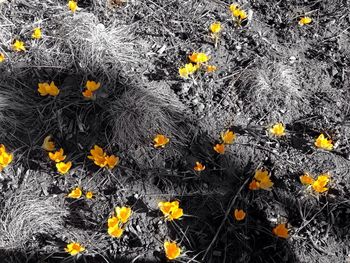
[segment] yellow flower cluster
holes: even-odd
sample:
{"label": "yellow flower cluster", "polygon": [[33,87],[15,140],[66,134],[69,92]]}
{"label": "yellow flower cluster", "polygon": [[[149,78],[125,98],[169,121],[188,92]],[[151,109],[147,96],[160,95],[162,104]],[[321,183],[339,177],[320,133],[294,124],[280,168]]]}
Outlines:
{"label": "yellow flower cluster", "polygon": [[[12,44],[12,49],[16,52],[26,51],[25,44],[23,41],[16,39]],[[33,32],[31,36],[34,39],[41,39],[42,37],[42,31],[40,27],[37,27],[33,29]],[[1,58],[0,61],[1,63]],[[3,59],[4,61],[4,58]]]}
{"label": "yellow flower cluster", "polygon": [[192,63],[196,63],[198,66],[209,61],[210,57],[209,57],[204,53],[198,52],[200,53],[195,52],[193,53],[189,56],[189,59]]}
{"label": "yellow flower cluster", "polygon": [[268,171],[263,169],[257,169],[255,173],[254,178],[250,184],[249,185],[249,189],[252,190],[256,190],[260,189],[267,190],[271,190],[273,183],[270,178],[270,176]]}
{"label": "yellow flower cluster", "polygon": [[[82,191],[80,187],[77,187],[71,191],[68,195],[69,198],[78,199],[81,197],[83,192]],[[86,199],[92,199],[93,197],[93,192],[89,191],[88,190],[85,194]]]}
{"label": "yellow flower cluster", "polygon": [[157,134],[154,138],[153,140],[154,144],[154,147],[157,148],[163,148],[169,143],[170,139],[166,136],[161,134]]}
{"label": "yellow flower cluster", "polygon": [[216,34],[220,33],[221,29],[222,29],[221,24],[220,22],[215,22],[210,25],[210,31],[213,33],[211,34]]}
{"label": "yellow flower cluster", "polygon": [[165,241],[164,244],[164,248],[167,259],[171,260],[175,259],[179,257],[181,253],[181,248],[175,243],[177,242]]}
{"label": "yellow flower cluster", "polygon": [[269,130],[271,134],[277,137],[280,137],[285,135],[286,134],[285,132],[285,128],[283,124],[284,123],[277,123],[273,125]]}
{"label": "yellow flower cluster", "polygon": [[194,74],[200,68],[201,64],[206,63],[209,59],[209,58],[205,53],[201,53],[193,52],[189,57],[190,63],[188,63],[183,67],[180,68],[179,71],[180,76],[184,78],[188,78],[190,74],[191,75]]}
{"label": "yellow flower cluster", "polygon": [[205,168],[205,164],[204,166],[201,162],[196,161],[194,168],[195,171],[200,172],[204,170],[205,170],[206,166]]}
{"label": "yellow flower cluster", "polygon": [[45,96],[49,95],[52,96],[56,96],[58,95],[60,91],[53,81],[50,84],[46,82],[42,83],[38,83],[38,91],[41,96]]}
{"label": "yellow flower cluster", "polygon": [[[53,96],[57,96],[60,92],[59,88],[57,87],[53,81],[50,84],[46,82],[42,83],[38,83],[38,91],[41,96],[46,96],[48,95]],[[94,99],[95,97],[95,92],[99,89],[101,85],[100,82],[97,82],[88,80],[86,83],[85,88],[86,88],[82,93],[83,96],[87,99]]]}
{"label": "yellow flower cluster", "polygon": [[272,233],[279,237],[286,239],[289,237],[288,230],[285,223],[281,224],[279,224],[274,228],[273,229]]}
{"label": "yellow flower cluster", "polygon": [[198,65],[190,63],[187,63],[187,64],[179,69],[179,73],[182,78],[188,78],[189,76],[193,74],[199,69]]}
{"label": "yellow flower cluster", "polygon": [[70,169],[72,165],[72,162],[70,161],[68,162],[60,162],[56,164],[57,171],[62,174],[66,174]]}
{"label": "yellow flower cluster", "polygon": [[94,148],[90,150],[90,153],[91,155],[87,157],[92,160],[96,165],[102,168],[104,167],[108,167],[109,169],[113,169],[119,162],[119,157],[118,157],[114,155],[108,155],[104,152],[102,148],[97,145],[94,145]]}
{"label": "yellow flower cluster", "polygon": [[302,184],[307,185],[311,185],[312,188],[315,192],[320,193],[326,192],[329,189],[326,187],[329,181],[329,174],[322,174],[318,176],[316,180],[315,180],[307,173],[305,173],[305,174],[299,177]]}
{"label": "yellow flower cluster", "polygon": [[[182,217],[183,215],[183,209],[179,207],[179,202],[177,201],[167,202],[169,201],[162,202],[162,201],[158,203],[158,206],[161,211],[167,220],[170,221],[178,219]],[[175,242],[169,241],[165,241],[164,244],[164,249],[166,257],[168,260],[172,260],[177,258],[179,257],[181,253],[181,249],[177,243]]]}
{"label": "yellow flower cluster", "polygon": [[238,24],[239,25],[240,25],[242,21],[248,17],[246,12],[242,9],[236,4],[232,4],[229,6],[230,12],[231,10],[232,17]]}
{"label": "yellow flower cluster", "polygon": [[32,34],[32,38],[35,39],[41,39],[42,37],[42,32],[40,27],[38,27],[34,29]]}
{"label": "yellow flower cluster", "polygon": [[0,63],[4,61],[5,61],[5,54],[0,52]]}
{"label": "yellow flower cluster", "polygon": [[223,143],[226,144],[233,144],[233,142],[234,142],[236,138],[236,134],[234,132],[230,130],[226,130],[226,131],[221,133],[221,138]]}
{"label": "yellow flower cluster", "polygon": [[49,152],[48,154],[50,159],[55,162],[58,163],[64,161],[66,159],[66,155],[64,155],[64,151],[63,148],[60,148],[58,151],[54,152]]}
{"label": "yellow flower cluster", "polygon": [[326,187],[329,181],[329,176],[326,174],[321,174],[323,175],[319,175],[316,180],[312,183],[312,186],[313,190],[319,193],[322,193],[328,190],[328,188]]}
{"label": "yellow flower cluster", "polygon": [[159,202],[158,205],[159,208],[162,212],[166,219],[170,221],[181,218],[183,215],[183,209],[179,207],[179,203],[178,201],[174,201],[172,202]]}
{"label": "yellow flower cluster", "polygon": [[64,151],[62,147],[57,151],[53,152],[55,149],[55,143],[52,141],[52,137],[49,135],[45,137],[42,147],[44,150],[48,151],[48,155],[51,160],[56,163],[56,167],[58,172],[62,174],[66,174],[70,169],[72,165],[72,161],[66,162],[62,162],[66,159],[66,155],[64,155]]}
{"label": "yellow flower cluster", "polygon": [[7,152],[6,147],[2,144],[0,144],[0,172],[10,164],[13,160],[13,154]]}
{"label": "yellow flower cluster", "polygon": [[17,52],[24,51],[26,51],[25,45],[23,41],[17,40],[16,39],[12,45],[12,49]]}
{"label": "yellow flower cluster", "polygon": [[214,151],[215,151],[220,154],[224,154],[225,152],[225,146],[222,142],[221,144],[217,144],[213,147]]}
{"label": "yellow flower cluster", "polygon": [[[179,207],[179,203],[178,201],[174,201],[170,202],[166,201],[167,202],[159,202],[158,205],[159,208],[162,212],[166,219],[166,220],[170,221],[181,218],[183,215],[183,209]],[[169,241],[165,241],[164,244],[164,249],[166,257],[169,260],[173,260],[179,257],[181,253],[181,249],[179,245],[175,242]]]}
{"label": "yellow flower cluster", "polygon": [[[209,28],[211,33],[211,35],[210,35],[214,42],[215,49],[217,46],[219,41],[220,35],[220,34],[222,27],[220,22],[215,22],[211,24]],[[207,67],[207,71],[208,73],[208,69]]]}
{"label": "yellow flower cluster", "polygon": [[82,93],[83,96],[87,99],[94,99],[95,97],[95,91],[96,91],[101,87],[100,82],[97,82],[88,80],[86,83],[85,88],[86,88]]}
{"label": "yellow flower cluster", "polygon": [[68,195],[69,198],[78,199],[82,196],[82,191],[80,187],[76,187],[78,188],[73,189]]}
{"label": "yellow flower cluster", "polygon": [[221,137],[222,143],[218,144],[215,145],[213,149],[218,153],[220,154],[224,154],[225,152],[225,145],[228,144],[233,144],[236,138],[236,134],[232,131],[228,129],[224,132],[221,133]]}
{"label": "yellow flower cluster", "polygon": [[[57,87],[53,81],[50,83],[45,82],[41,83],[38,83],[38,90],[37,88],[38,93],[42,96],[58,96],[60,92],[59,88]],[[86,84],[86,88],[82,93],[83,96],[87,99],[94,99],[95,97],[95,91],[97,91],[100,87],[100,83],[98,82],[88,80]],[[17,39],[13,42],[12,47],[12,49],[17,52],[24,51],[26,51],[25,44],[24,42]],[[42,37],[42,29],[39,27],[37,27],[33,29],[32,38],[35,39],[41,39]],[[75,1],[69,1],[68,4],[69,9],[73,12],[75,12],[77,8],[77,2]],[[5,55],[4,53],[0,53],[0,63],[4,61],[5,61]]]}
{"label": "yellow flower cluster", "polygon": [[77,3],[76,1],[70,0],[68,3],[68,8],[74,13],[77,9],[78,8]]}
{"label": "yellow flower cluster", "polygon": [[299,23],[300,26],[302,26],[310,24],[312,21],[312,19],[310,17],[306,16],[302,17],[301,17],[298,23]]}
{"label": "yellow flower cluster", "polygon": [[186,79],[188,78],[196,72],[202,67],[205,67],[207,72],[212,72],[216,70],[216,66],[208,65],[206,65],[210,58],[205,53],[199,52],[193,52],[189,57],[190,63],[185,64],[185,66],[179,68],[179,73],[181,77]]}
{"label": "yellow flower cluster", "polygon": [[108,221],[108,234],[113,237],[120,238],[123,233],[125,225],[128,221],[132,213],[132,212],[131,208],[125,206],[121,207],[119,207],[119,206],[115,208],[115,215],[109,218]]}
{"label": "yellow flower cluster", "polygon": [[234,214],[234,216],[237,221],[241,221],[244,220],[245,216],[246,218],[246,213],[241,209],[235,209]]}
{"label": "yellow flower cluster", "polygon": [[86,199],[92,199],[94,197],[94,193],[91,191],[87,191],[85,194]]}
{"label": "yellow flower cluster", "polygon": [[72,242],[68,244],[67,245],[65,249],[65,251],[71,255],[72,256],[74,256],[84,251],[85,251],[85,247],[83,247],[80,243],[74,242]]}
{"label": "yellow flower cluster", "polygon": [[318,149],[319,148],[330,151],[333,150],[333,143],[331,139],[326,138],[324,134],[320,134],[316,139],[315,141],[315,145]]}

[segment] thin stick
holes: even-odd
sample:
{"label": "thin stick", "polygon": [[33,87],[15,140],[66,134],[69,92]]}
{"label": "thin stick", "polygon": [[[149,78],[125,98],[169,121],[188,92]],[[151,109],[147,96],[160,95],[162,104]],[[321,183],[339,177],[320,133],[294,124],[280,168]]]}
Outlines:
{"label": "thin stick", "polygon": [[220,233],[222,228],[223,228],[224,224],[228,217],[233,207],[238,196],[243,189],[245,185],[246,185],[250,178],[247,178],[231,201],[230,204],[227,209],[224,217],[213,239],[209,245],[203,257],[202,256],[202,260],[206,260],[205,259],[208,253],[214,244],[218,237]]}

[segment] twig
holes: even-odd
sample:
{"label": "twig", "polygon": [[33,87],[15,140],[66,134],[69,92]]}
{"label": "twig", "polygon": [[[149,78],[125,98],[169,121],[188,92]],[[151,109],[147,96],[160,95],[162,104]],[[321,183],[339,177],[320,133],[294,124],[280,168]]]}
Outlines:
{"label": "twig", "polygon": [[205,259],[208,253],[214,244],[218,237],[231,211],[233,207],[238,196],[243,189],[245,185],[246,185],[250,178],[248,177],[237,192],[236,194],[233,198],[230,203],[223,219],[213,239],[206,250],[206,251],[203,257],[202,256],[202,260],[206,260]]}
{"label": "twig", "polygon": [[[311,219],[306,221],[306,222],[304,221],[301,227],[295,231],[295,234],[299,233],[302,229],[306,227],[311,221],[315,219],[318,214],[322,212],[324,208],[328,205],[328,201],[320,210],[311,217]],[[299,212],[301,216],[302,218],[303,216],[301,211],[299,208]],[[299,201],[298,203],[300,208],[301,208],[300,203]]]}

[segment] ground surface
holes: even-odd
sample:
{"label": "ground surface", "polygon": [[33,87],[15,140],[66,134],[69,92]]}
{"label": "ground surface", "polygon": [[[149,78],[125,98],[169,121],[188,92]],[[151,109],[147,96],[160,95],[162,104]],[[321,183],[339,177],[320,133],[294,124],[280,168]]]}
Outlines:
{"label": "ground surface", "polygon": [[[0,141],[14,153],[14,162],[1,173],[0,194],[1,207],[0,254],[2,262],[165,262],[163,243],[165,239],[176,240],[183,248],[182,262],[346,262],[350,260],[349,240],[350,222],[350,143],[350,2],[345,0],[319,1],[267,1],[259,0],[238,2],[249,14],[249,20],[238,28],[233,22],[228,8],[230,1],[188,0],[106,1],[102,0],[78,1],[79,8],[74,15],[68,9],[65,1],[25,1],[0,1],[0,50],[8,58],[0,66]],[[65,176],[59,175],[41,147],[42,141],[50,133],[58,145],[64,148],[73,163],[73,169]],[[211,58],[209,63],[218,67],[215,73],[198,73],[194,81],[180,78],[178,68],[188,62],[188,55],[195,51],[207,53]],[[116,205],[128,205],[135,211],[121,239],[112,239],[107,232],[107,220]],[[121,163],[112,171],[96,168],[87,156],[94,143],[121,157]],[[323,194],[310,193],[298,180],[305,171],[315,175],[329,171],[331,178],[330,190]],[[157,207],[159,201],[178,199],[185,214],[182,220],[165,222]],[[247,188],[257,168],[269,169],[274,185],[272,191],[252,191]],[[231,128],[237,135],[237,140],[220,156],[213,149],[222,131]],[[62,93],[56,99],[39,97],[36,83],[52,80],[60,87]],[[103,85],[94,102],[82,99],[81,91],[87,79],[97,79]],[[88,249],[81,257],[73,258],[64,252],[65,245],[72,240],[79,241]],[[314,140],[322,132],[334,140],[336,147],[332,152],[314,148]],[[97,196],[91,200],[66,198],[67,193],[76,186],[92,190]],[[286,123],[287,135],[282,139],[271,138],[266,129],[276,122]],[[216,49],[207,29],[213,21],[221,21],[223,30]],[[272,228],[283,221],[288,223],[290,237],[285,240],[272,235]],[[156,133],[167,134],[171,143],[163,149],[153,149],[152,140]],[[229,208],[234,198],[233,208],[242,208],[248,213],[245,221],[237,222]],[[26,42],[27,52],[18,53],[11,51],[11,43],[18,38]],[[43,39],[30,40],[32,29],[37,26],[43,27]],[[299,16],[312,16],[313,22],[308,26],[298,27]],[[194,163],[199,160],[207,166],[200,175],[193,171]]]}

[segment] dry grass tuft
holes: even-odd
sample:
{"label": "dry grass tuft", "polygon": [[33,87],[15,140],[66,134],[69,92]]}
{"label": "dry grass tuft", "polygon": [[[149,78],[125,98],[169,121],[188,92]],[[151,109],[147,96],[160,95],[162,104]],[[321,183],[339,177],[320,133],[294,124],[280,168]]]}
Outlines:
{"label": "dry grass tuft", "polygon": [[124,151],[130,150],[134,150],[141,147],[149,154],[154,150],[152,145],[154,136],[159,133],[165,135],[170,138],[170,145],[165,148],[174,151],[173,154],[180,154],[182,146],[186,145],[189,139],[190,126],[189,121],[189,117],[182,103],[176,99],[169,87],[155,83],[151,83],[149,88],[144,87],[132,88],[108,104],[113,134],[113,142],[121,146]]}
{"label": "dry grass tuft", "polygon": [[0,76],[0,135],[2,142],[6,144],[11,148],[19,148],[25,145],[31,145],[30,140],[27,139],[31,136],[32,128],[37,127],[37,118],[34,88],[31,88],[29,83],[24,84],[19,80],[15,80],[4,74]]}
{"label": "dry grass tuft", "polygon": [[57,34],[53,37],[55,42],[53,47],[60,50],[70,50],[70,54],[64,54],[68,57],[61,62],[63,67],[68,68],[72,68],[81,69],[91,74],[98,72],[102,72],[114,80],[116,73],[120,72],[121,66],[130,63],[134,63],[141,62],[139,54],[135,52],[134,48],[136,44],[131,33],[132,28],[125,26],[118,25],[118,20],[113,24],[106,26],[98,22],[97,18],[91,14],[82,12],[73,17],[66,17],[62,22],[62,26],[57,30]]}
{"label": "dry grass tuft", "polygon": [[57,206],[56,198],[41,198],[32,196],[20,195],[15,195],[6,202],[3,212],[3,217],[1,220],[1,231],[0,248],[5,249],[28,248],[35,239],[33,239],[36,235],[45,234],[49,234],[51,235],[59,233],[64,227],[62,217],[65,213],[65,211]]}
{"label": "dry grass tuft", "polygon": [[307,107],[304,97],[304,92],[300,88],[300,82],[296,71],[291,67],[282,63],[266,63],[262,61],[249,69],[243,72],[238,81],[237,91],[244,105],[243,111],[250,115],[250,117],[259,119],[261,121],[274,122],[278,121],[289,122],[301,114],[300,110]]}
{"label": "dry grass tuft", "polygon": [[[45,4],[32,0],[29,4],[4,3],[0,10],[0,24],[5,25],[0,28],[0,52],[4,52],[6,56],[5,68],[11,67],[11,73],[15,76],[23,76],[33,73],[27,71],[33,69],[44,69],[55,74],[59,72],[65,72],[69,74],[83,71],[93,75],[99,72],[114,80],[121,70],[143,62],[140,55],[143,51],[141,46],[133,34],[133,26],[125,26],[116,19],[111,23],[107,25],[101,23],[96,15],[81,10],[73,15],[68,9],[66,5],[52,2]],[[25,42],[26,52],[18,53],[12,52],[11,45],[16,38]],[[31,31],[38,26],[42,28],[43,36],[41,40],[31,40]],[[13,10],[17,9],[20,13],[23,7],[26,16],[13,15]],[[32,11],[32,14],[27,13]]]}
{"label": "dry grass tuft", "polygon": [[6,110],[7,109],[9,105],[9,101],[7,97],[1,92],[3,90],[0,90],[0,137],[2,138],[6,138],[6,127],[7,127],[13,123],[13,119],[11,115],[10,116]]}
{"label": "dry grass tuft", "polygon": [[60,207],[56,197],[39,197],[33,187],[38,185],[35,181],[34,175],[31,171],[26,174],[27,177],[20,188],[17,191],[10,193],[3,205],[2,214],[0,220],[0,249],[5,250],[17,250],[24,251],[35,247],[38,245],[36,239],[41,235],[45,235],[54,236],[62,232],[64,228],[64,222],[63,217],[67,215],[67,211]]}

